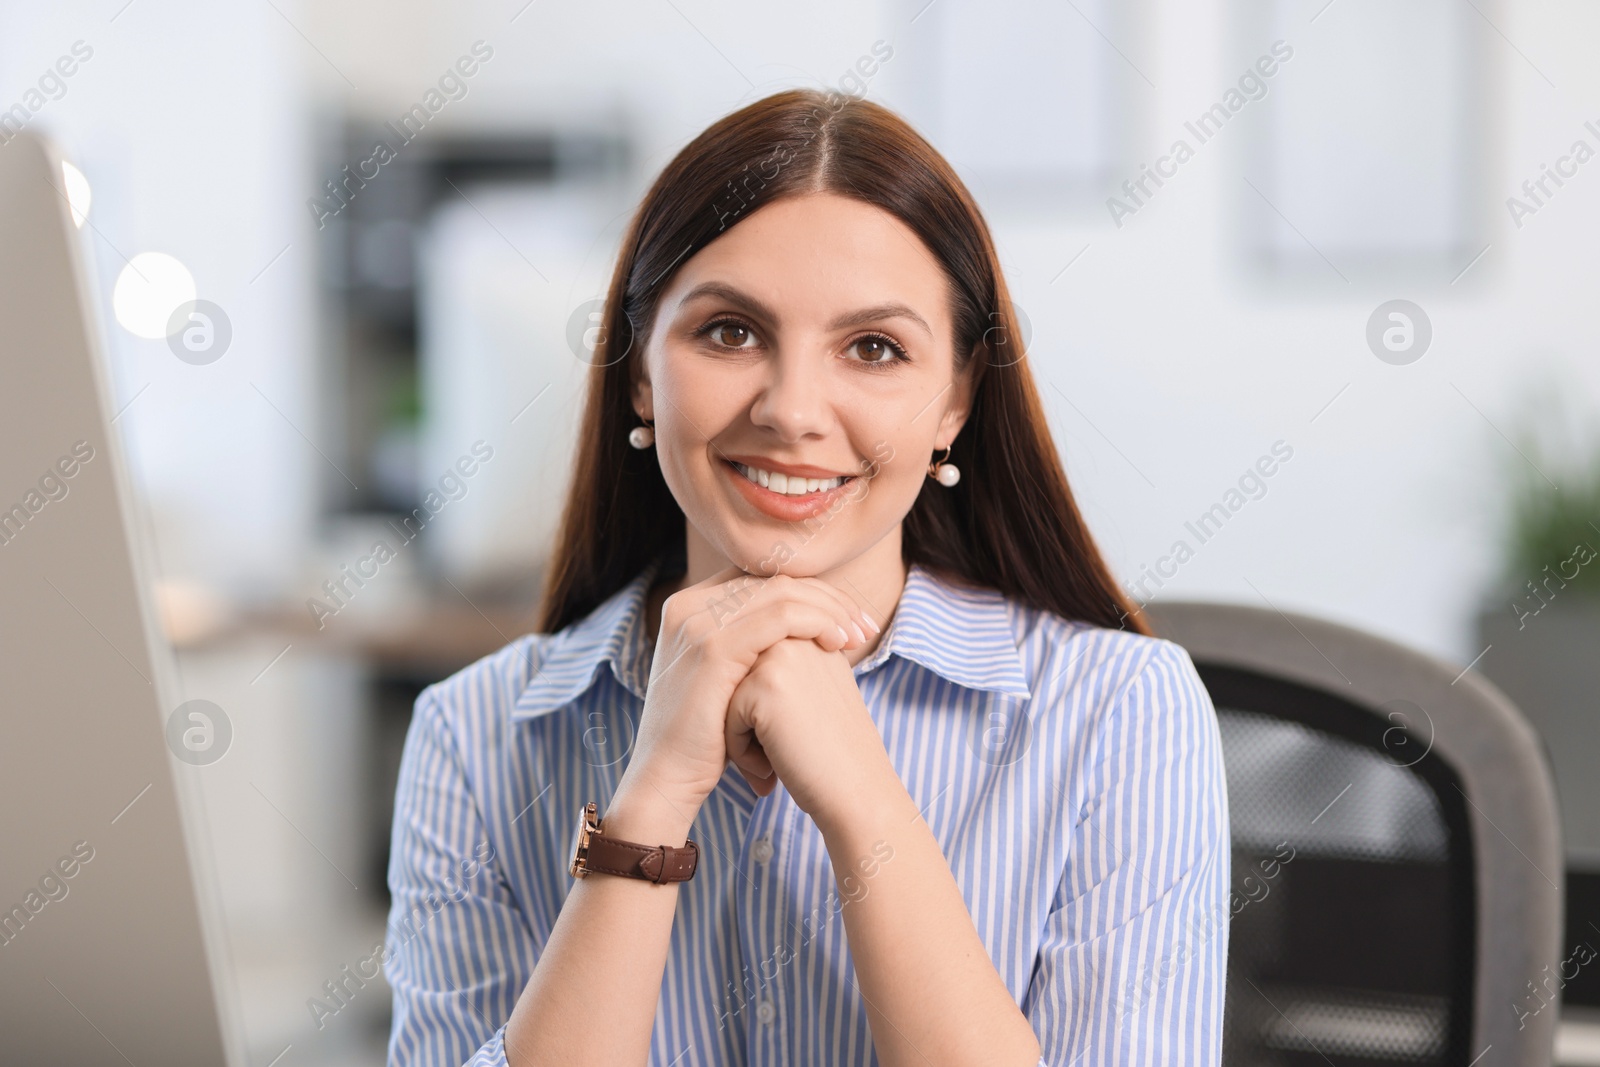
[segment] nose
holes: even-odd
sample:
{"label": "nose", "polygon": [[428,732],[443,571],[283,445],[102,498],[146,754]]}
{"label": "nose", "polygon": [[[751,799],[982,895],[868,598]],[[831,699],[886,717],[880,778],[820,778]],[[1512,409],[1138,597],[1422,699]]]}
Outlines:
{"label": "nose", "polygon": [[782,353],[767,363],[769,375],[751,407],[750,416],[754,424],[773,431],[784,442],[797,442],[809,435],[822,435],[831,426],[833,417],[825,373],[820,360],[804,354]]}

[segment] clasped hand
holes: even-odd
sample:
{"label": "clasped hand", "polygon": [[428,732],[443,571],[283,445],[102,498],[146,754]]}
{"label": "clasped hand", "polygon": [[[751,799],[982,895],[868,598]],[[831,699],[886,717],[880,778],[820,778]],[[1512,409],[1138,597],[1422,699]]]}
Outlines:
{"label": "clasped hand", "polygon": [[878,624],[852,598],[821,578],[757,577],[733,567],[666,598],[644,711],[629,773],[645,776],[665,795],[696,810],[723,775],[730,760],[759,796],[769,796],[780,780],[798,805],[822,827],[846,815],[884,776],[893,774],[881,737],[856,684],[845,650],[863,647],[878,631]]}

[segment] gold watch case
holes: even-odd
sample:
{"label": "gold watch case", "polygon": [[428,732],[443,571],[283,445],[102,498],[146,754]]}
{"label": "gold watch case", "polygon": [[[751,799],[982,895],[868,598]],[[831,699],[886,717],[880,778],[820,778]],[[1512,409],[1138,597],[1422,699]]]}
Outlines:
{"label": "gold watch case", "polygon": [[574,840],[573,857],[570,868],[571,875],[576,878],[583,878],[588,874],[587,859],[590,835],[599,831],[599,824],[597,816],[597,803],[592,801],[587,803],[580,812]]}

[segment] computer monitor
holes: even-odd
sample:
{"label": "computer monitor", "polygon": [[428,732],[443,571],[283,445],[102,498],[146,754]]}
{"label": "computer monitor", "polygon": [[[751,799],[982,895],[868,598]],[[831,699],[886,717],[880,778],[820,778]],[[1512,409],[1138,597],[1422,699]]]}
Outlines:
{"label": "computer monitor", "polygon": [[172,653],[158,625],[140,516],[119,447],[98,321],[59,156],[47,139],[26,130],[0,145],[0,850],[0,1061],[124,1066],[244,1064],[243,1050],[226,992],[220,912],[206,872],[200,807],[191,799],[201,767],[178,761],[166,738],[177,690]]}

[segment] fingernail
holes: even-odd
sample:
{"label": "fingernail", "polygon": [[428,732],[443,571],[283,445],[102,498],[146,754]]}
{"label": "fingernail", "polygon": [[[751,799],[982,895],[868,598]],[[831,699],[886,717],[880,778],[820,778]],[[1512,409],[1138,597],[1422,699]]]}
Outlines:
{"label": "fingernail", "polygon": [[865,612],[861,614],[866,621],[872,628],[875,633],[881,634],[881,628],[871,616]]}
{"label": "fingernail", "polygon": [[850,639],[849,635],[842,626],[835,626],[838,632],[842,641],[848,642]]}
{"label": "fingernail", "polygon": [[865,632],[862,629],[859,624],[852,622],[852,627],[855,631],[857,639],[863,642],[867,640]]}

